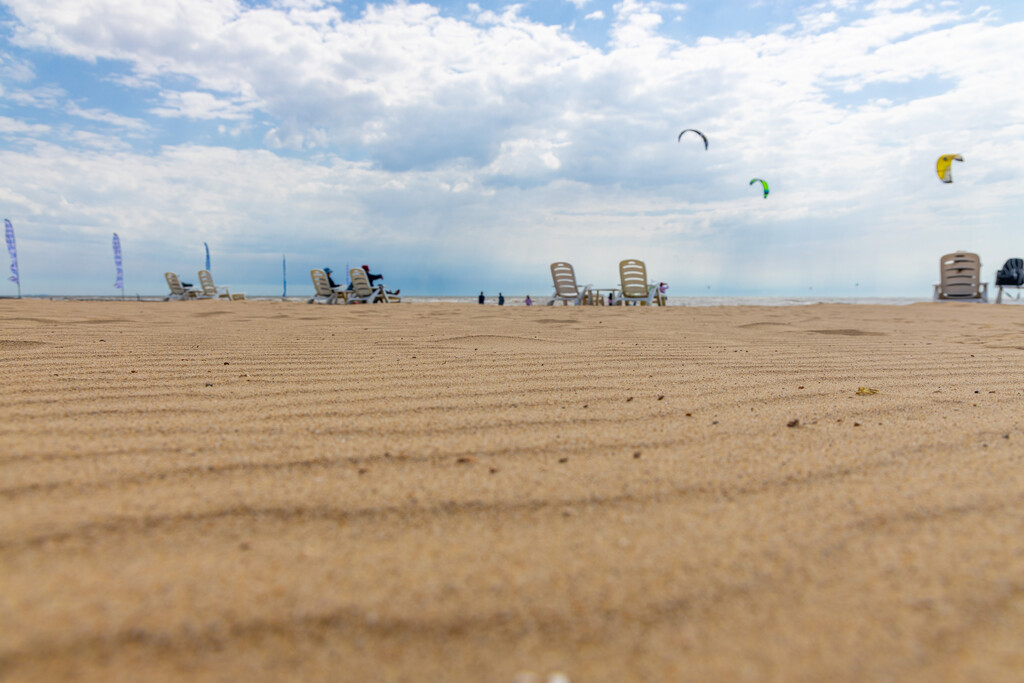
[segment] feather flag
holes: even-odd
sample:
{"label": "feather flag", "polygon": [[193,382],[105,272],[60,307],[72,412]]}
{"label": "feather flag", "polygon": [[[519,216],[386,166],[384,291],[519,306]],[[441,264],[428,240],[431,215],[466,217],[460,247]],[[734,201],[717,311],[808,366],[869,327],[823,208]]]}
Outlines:
{"label": "feather flag", "polygon": [[113,245],[114,259],[117,275],[117,279],[114,287],[118,289],[124,290],[123,278],[122,255],[120,240],[117,233],[113,233]]}
{"label": "feather flag", "polygon": [[210,269],[210,254],[208,244],[204,241],[205,255],[205,268],[208,272]]}
{"label": "feather flag", "polygon": [[10,281],[15,282],[18,286],[18,294],[20,299],[20,279],[17,261],[17,255],[14,231],[13,226],[9,219],[4,220],[7,245],[11,260],[10,270],[12,274],[9,278]]}
{"label": "feather flag", "polygon": [[286,259],[284,253],[282,256],[282,269],[283,285],[283,289],[282,298],[286,298],[287,294],[286,266]]}

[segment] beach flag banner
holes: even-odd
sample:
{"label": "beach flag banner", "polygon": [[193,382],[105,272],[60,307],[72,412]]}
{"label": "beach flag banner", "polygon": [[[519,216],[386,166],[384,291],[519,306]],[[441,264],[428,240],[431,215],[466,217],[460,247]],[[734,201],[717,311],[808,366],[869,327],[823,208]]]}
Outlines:
{"label": "beach flag banner", "polygon": [[284,253],[282,256],[282,269],[283,285],[283,289],[282,298],[286,298],[287,294],[286,266],[286,259]]}
{"label": "beach flag banner", "polygon": [[210,269],[210,254],[208,244],[204,241],[205,255],[205,268],[208,272]]}
{"label": "beach flag banner", "polygon": [[117,275],[117,279],[114,287],[122,290],[122,294],[124,293],[123,278],[122,255],[120,240],[118,235],[114,232],[113,237],[113,245],[114,259]]}
{"label": "beach flag banner", "polygon": [[9,219],[5,219],[5,230],[7,246],[11,260],[10,269],[12,273],[8,280],[16,283],[18,287],[18,297],[21,298],[20,285],[20,278],[18,268],[15,238],[13,226]]}

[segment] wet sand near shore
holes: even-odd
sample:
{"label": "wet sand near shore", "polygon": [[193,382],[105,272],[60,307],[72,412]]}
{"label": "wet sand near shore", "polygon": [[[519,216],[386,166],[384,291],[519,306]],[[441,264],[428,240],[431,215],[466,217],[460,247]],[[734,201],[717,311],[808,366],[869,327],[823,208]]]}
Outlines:
{"label": "wet sand near shore", "polygon": [[0,300],[0,678],[7,680],[180,680],[525,681],[562,673],[572,681],[801,680],[1020,680],[1024,653],[1024,307],[965,304],[688,308],[499,307],[452,304],[325,306],[269,301],[144,303]]}

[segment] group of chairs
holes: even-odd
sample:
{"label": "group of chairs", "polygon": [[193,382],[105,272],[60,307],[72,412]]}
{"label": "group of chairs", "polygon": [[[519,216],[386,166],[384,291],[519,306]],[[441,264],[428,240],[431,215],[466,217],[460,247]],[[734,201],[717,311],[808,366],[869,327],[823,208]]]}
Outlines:
{"label": "group of chairs", "polygon": [[[666,298],[659,285],[648,282],[646,267],[644,262],[636,259],[629,259],[619,262],[620,288],[609,290],[610,298],[609,305],[666,305]],[[577,284],[573,266],[566,262],[557,262],[550,265],[554,288],[554,294],[547,303],[549,307],[559,300],[565,305],[571,304],[580,305],[590,304],[603,305],[605,302],[600,290],[594,290],[590,283],[581,287]]]}
{"label": "group of chairs", "polygon": [[163,300],[167,301],[172,300],[225,299],[230,301],[243,300],[247,297],[244,292],[231,292],[228,286],[216,286],[209,270],[198,270],[199,287],[197,288],[192,285],[184,285],[177,274],[172,272],[165,272],[165,278],[171,293]]}
{"label": "group of chairs", "polygon": [[[940,282],[934,285],[934,300],[988,302],[988,282],[981,282],[981,260],[976,253],[961,251],[942,256],[940,260]],[[361,268],[352,268],[349,272],[352,287],[332,286],[324,269],[314,269],[309,272],[316,292],[307,303],[396,303],[402,301],[398,295],[388,293],[383,284],[371,285],[366,271]],[[649,283],[644,261],[627,259],[619,262],[620,288],[610,290],[610,305],[666,305],[666,297],[657,284]],[[578,286],[573,266],[567,262],[554,262],[550,267],[555,292],[546,305],[561,301],[563,305],[604,304],[604,297],[590,284]],[[243,300],[247,297],[244,292],[231,292],[229,287],[216,285],[209,270],[198,270],[199,287],[183,284],[176,273],[166,272],[165,277],[170,293],[164,300],[216,299]],[[1024,285],[1024,266],[1011,273],[1003,272],[1018,264],[1019,259],[1011,259],[997,275],[998,293],[996,303],[1001,303],[1005,288],[1021,289]]]}
{"label": "group of chairs", "polygon": [[366,271],[361,268],[352,268],[349,272],[349,277],[351,281],[351,288],[340,286],[332,287],[325,271],[321,269],[314,269],[309,272],[316,292],[306,303],[344,304],[367,303],[399,303],[402,299],[398,295],[388,293],[383,284],[371,285]]}
{"label": "group of chairs", "polygon": [[[937,301],[965,301],[988,302],[988,282],[982,282],[981,260],[977,253],[962,251],[943,255],[940,260],[940,282],[934,285],[933,299]],[[1024,263],[1019,259],[1010,259],[996,275],[996,284],[998,288],[996,303],[1002,303],[1005,289],[1024,289]]]}
{"label": "group of chairs", "polygon": [[[981,281],[981,260],[976,253],[961,251],[942,256],[940,260],[940,282],[934,285],[934,299],[938,301],[988,301],[988,283]],[[620,289],[611,291],[610,305],[638,304],[643,305],[665,305],[665,297],[658,286],[648,282],[645,264],[637,259],[629,259],[619,262]],[[554,286],[554,294],[547,304],[551,305],[560,300],[564,305],[603,304],[604,298],[596,295],[590,284],[578,286],[572,265],[566,262],[557,262],[550,265]],[[1024,262],[1020,259],[1010,259],[996,275],[998,290],[996,303],[1001,303],[1006,289],[1024,289]]]}
{"label": "group of chairs", "polygon": [[[981,260],[976,253],[961,251],[942,256],[940,260],[940,282],[934,285],[934,300],[988,302],[988,282],[981,282]],[[349,272],[352,287],[332,286],[324,269],[314,269],[309,272],[316,292],[307,303],[396,303],[402,301],[398,295],[388,293],[383,284],[371,285],[366,270],[354,268]],[[627,258],[619,263],[620,287],[610,291],[610,305],[666,305],[666,297],[657,284],[648,283],[645,262]],[[550,267],[555,292],[547,305],[560,301],[565,305],[605,304],[603,296],[589,284],[578,286],[572,264],[565,262],[554,262]],[[228,286],[216,286],[209,270],[198,270],[199,288],[183,284],[176,273],[166,272],[165,277],[170,293],[164,300],[216,299],[243,300],[247,297],[244,292],[231,292]],[[995,303],[1001,303],[1006,288],[1024,289],[1024,266],[1019,259],[1011,259],[997,274],[998,295]]]}

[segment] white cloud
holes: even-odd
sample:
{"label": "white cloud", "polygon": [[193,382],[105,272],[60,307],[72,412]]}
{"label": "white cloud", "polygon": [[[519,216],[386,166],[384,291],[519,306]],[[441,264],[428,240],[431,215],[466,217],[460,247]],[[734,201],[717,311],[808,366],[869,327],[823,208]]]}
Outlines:
{"label": "white cloud", "polygon": [[804,30],[814,32],[823,30],[838,23],[839,18],[836,12],[823,12],[815,11],[800,16],[800,21],[801,25]]}
{"label": "white cloud", "polygon": [[126,153],[131,151],[131,147],[128,142],[117,136],[106,135],[82,130],[75,130],[71,131],[62,131],[61,139],[66,140],[82,148],[103,151],[107,153]]}
{"label": "white cloud", "polygon": [[5,96],[7,100],[19,105],[48,109],[54,109],[60,106],[66,95],[63,89],[51,86],[41,86],[27,90],[18,89],[7,92]]}
{"label": "white cloud", "polygon": [[558,170],[563,165],[556,153],[557,149],[569,143],[529,138],[502,142],[499,154],[489,166],[486,172],[501,176],[512,176],[535,177],[540,173]]}
{"label": "white cloud", "polygon": [[645,2],[641,0],[623,0],[613,6],[616,17],[616,23],[612,34],[618,47],[637,47],[649,41],[653,41],[660,44],[668,43],[655,34],[655,30],[662,22],[662,17],[657,11],[657,3]]}
{"label": "white cloud", "polygon": [[0,116],[0,134],[16,134],[41,135],[50,132],[50,126],[39,124],[29,124],[13,118]]}
{"label": "white cloud", "polygon": [[0,52],[0,78],[16,82],[26,82],[31,81],[35,74],[34,70],[30,64],[7,53]]}
{"label": "white cloud", "polygon": [[903,9],[919,2],[919,0],[876,0],[869,4],[866,9],[873,12]]}
{"label": "white cloud", "polygon": [[283,149],[298,150],[322,148],[327,146],[328,140],[326,132],[321,129],[308,129],[303,132],[295,130],[284,130],[275,128],[268,131],[264,137],[265,144],[272,149]]}
{"label": "white cloud", "polygon": [[123,116],[106,110],[95,108],[85,109],[72,102],[65,105],[65,110],[69,115],[79,117],[93,121],[106,123],[121,128],[137,131],[145,130],[147,126],[143,121],[135,118]]}
{"label": "white cloud", "polygon": [[604,12],[600,10],[596,10],[584,16],[584,20],[601,20],[605,18]]}
{"label": "white cloud", "polygon": [[286,9],[313,10],[321,8],[325,6],[325,0],[272,0],[271,7]]}
{"label": "white cloud", "polygon": [[162,117],[182,117],[200,120],[218,119],[233,120],[244,120],[249,118],[255,104],[219,99],[210,93],[193,91],[183,92],[165,91],[161,93],[164,105],[150,109],[152,113]]}

